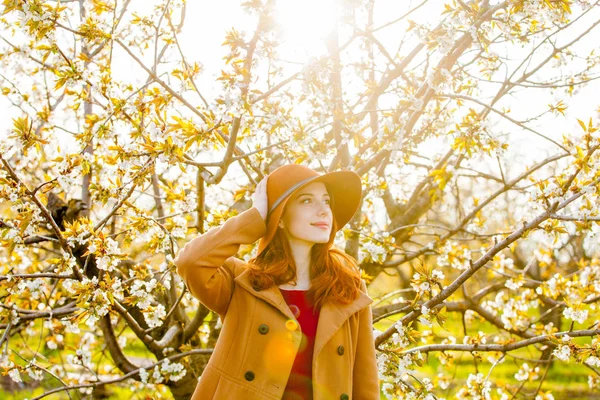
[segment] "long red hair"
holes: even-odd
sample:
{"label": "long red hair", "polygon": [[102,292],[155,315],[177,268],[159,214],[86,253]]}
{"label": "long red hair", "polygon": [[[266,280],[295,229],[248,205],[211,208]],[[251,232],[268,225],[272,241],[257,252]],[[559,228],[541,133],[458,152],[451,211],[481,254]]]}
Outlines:
{"label": "long red hair", "polygon": [[[315,243],[311,250],[310,274],[311,278],[311,286],[307,294],[314,300],[314,307],[319,308],[326,302],[330,301],[348,304],[355,300],[359,294],[361,283],[361,276],[356,259],[342,251],[332,247],[337,230],[335,218],[333,218],[332,230],[328,242],[324,243]],[[296,267],[289,242],[283,230],[278,228],[273,238],[261,253],[249,261],[249,279],[253,286],[260,290],[267,289],[274,285],[280,285],[288,283],[297,283]],[[331,198],[331,207],[333,211],[335,199]]]}

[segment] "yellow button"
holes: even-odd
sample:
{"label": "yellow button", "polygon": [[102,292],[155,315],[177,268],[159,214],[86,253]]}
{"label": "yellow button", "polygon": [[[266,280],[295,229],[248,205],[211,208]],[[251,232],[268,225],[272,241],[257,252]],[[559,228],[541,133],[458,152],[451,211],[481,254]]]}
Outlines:
{"label": "yellow button", "polygon": [[286,328],[291,331],[297,330],[298,328],[298,323],[294,320],[290,319],[286,321]]}

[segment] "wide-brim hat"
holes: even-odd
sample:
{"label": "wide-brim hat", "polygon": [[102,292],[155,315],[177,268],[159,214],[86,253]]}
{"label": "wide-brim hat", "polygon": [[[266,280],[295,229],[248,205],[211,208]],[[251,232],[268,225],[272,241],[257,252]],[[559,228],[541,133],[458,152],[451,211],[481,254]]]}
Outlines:
{"label": "wide-brim hat", "polygon": [[329,194],[333,199],[332,213],[336,223],[336,232],[340,230],[354,215],[361,201],[362,193],[361,180],[359,175],[352,171],[346,170],[337,171],[321,174],[307,167],[296,164],[289,164],[277,168],[268,175],[267,186],[268,210],[266,223],[267,227],[265,235],[260,239],[257,256],[266,248],[276,233],[278,224],[286,204],[290,197],[300,189],[313,182],[323,182],[327,186]]}

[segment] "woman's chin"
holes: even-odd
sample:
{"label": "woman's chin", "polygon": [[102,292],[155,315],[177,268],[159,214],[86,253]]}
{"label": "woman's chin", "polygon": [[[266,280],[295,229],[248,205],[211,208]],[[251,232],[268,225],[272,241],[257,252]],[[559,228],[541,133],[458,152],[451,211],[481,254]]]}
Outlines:
{"label": "woman's chin", "polygon": [[329,241],[329,237],[315,237],[313,236],[309,239],[304,239],[308,242],[314,244],[321,244],[326,243]]}
{"label": "woman's chin", "polygon": [[316,239],[315,242],[320,244],[327,243],[329,240],[329,234],[325,235],[323,235],[323,236]]}

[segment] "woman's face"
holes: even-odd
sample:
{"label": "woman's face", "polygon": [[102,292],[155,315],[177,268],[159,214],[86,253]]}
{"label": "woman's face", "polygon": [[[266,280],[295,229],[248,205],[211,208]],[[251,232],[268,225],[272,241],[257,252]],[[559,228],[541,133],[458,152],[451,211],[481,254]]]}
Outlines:
{"label": "woman's face", "polygon": [[293,239],[307,242],[312,244],[317,243],[327,243],[329,239],[332,228],[332,211],[330,205],[330,197],[327,191],[325,184],[321,182],[314,182],[302,188],[292,195],[286,204],[286,207],[279,224],[285,231],[289,239]]}

